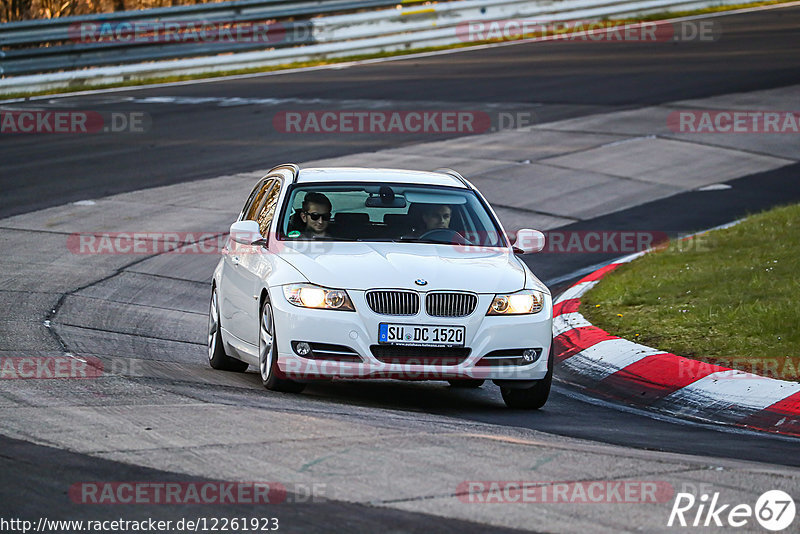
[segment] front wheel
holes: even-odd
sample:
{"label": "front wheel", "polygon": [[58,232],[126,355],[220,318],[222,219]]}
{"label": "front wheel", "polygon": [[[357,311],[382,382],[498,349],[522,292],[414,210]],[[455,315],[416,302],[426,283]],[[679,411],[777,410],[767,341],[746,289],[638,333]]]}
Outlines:
{"label": "front wheel", "polygon": [[262,306],[259,330],[259,367],[262,384],[268,389],[276,391],[298,393],[305,389],[305,384],[296,382],[285,377],[278,367],[277,348],[272,307],[269,301],[265,301]]}
{"label": "front wheel", "polygon": [[215,369],[232,371],[237,372],[243,372],[247,369],[248,364],[227,355],[223,345],[221,332],[219,306],[217,292],[216,288],[213,288],[209,311],[208,328],[208,357],[210,366]]}
{"label": "front wheel", "polygon": [[501,387],[501,393],[504,401],[507,407],[517,409],[538,409],[544,406],[548,399],[551,387],[553,373],[554,355],[554,350],[552,340],[548,360],[548,369],[547,373],[543,379],[538,381],[533,387],[525,389],[515,389],[507,387]]}

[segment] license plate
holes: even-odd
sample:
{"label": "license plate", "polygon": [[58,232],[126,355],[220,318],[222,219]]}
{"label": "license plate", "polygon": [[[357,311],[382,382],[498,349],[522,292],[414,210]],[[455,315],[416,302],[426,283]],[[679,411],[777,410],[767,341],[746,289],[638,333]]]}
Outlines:
{"label": "license plate", "polygon": [[429,346],[433,347],[456,346],[464,346],[465,334],[465,326],[457,326],[417,325],[380,323],[378,339],[379,343],[384,344]]}

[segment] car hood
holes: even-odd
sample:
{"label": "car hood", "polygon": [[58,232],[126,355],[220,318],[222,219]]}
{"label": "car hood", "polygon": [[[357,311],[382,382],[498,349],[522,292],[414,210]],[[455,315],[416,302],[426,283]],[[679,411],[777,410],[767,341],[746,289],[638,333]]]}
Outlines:
{"label": "car hood", "polygon": [[[467,290],[479,293],[513,292],[522,289],[525,283],[525,271],[513,254],[506,250],[416,243],[328,242],[284,242],[279,255],[303,274],[310,282],[329,287],[363,290],[375,288],[402,288],[422,290]],[[424,280],[428,283],[423,286],[416,284],[416,280]]]}

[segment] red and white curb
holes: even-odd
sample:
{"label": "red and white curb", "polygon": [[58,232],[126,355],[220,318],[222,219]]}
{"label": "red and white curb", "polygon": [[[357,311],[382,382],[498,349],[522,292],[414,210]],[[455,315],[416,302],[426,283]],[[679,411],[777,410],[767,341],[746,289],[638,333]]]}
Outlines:
{"label": "red and white curb", "polygon": [[635,343],[612,335],[592,325],[579,312],[580,298],[609,272],[645,253],[641,252],[615,261],[584,277],[558,297],[554,305],[554,348],[562,379],[586,389],[595,395],[679,417],[800,437],[800,383],[774,379],[697,361]]}

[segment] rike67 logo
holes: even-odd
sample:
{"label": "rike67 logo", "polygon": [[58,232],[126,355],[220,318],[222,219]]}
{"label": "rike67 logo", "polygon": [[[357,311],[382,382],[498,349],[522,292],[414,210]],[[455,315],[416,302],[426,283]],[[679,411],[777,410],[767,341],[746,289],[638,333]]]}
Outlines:
{"label": "rike67 logo", "polygon": [[756,501],[754,506],[744,503],[734,504],[720,502],[720,493],[716,492],[711,495],[704,493],[697,499],[694,494],[681,492],[676,495],[666,526],[695,527],[723,526],[736,528],[747,526],[753,527],[755,522],[768,531],[783,531],[793,524],[796,513],[795,503],[790,495],[780,490],[771,490],[762,494]]}

